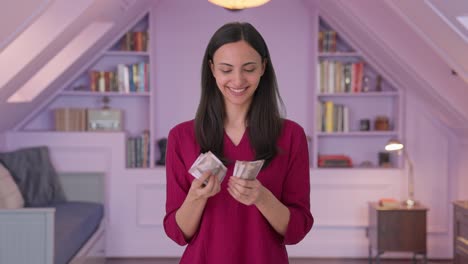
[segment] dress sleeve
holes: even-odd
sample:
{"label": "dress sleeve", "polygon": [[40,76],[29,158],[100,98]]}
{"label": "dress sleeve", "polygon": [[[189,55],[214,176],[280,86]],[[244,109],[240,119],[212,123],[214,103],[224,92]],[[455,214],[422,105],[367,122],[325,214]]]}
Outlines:
{"label": "dress sleeve", "polygon": [[283,239],[283,244],[295,244],[301,241],[310,230],[312,227],[314,221],[310,209],[310,175],[308,146],[306,137],[302,127],[294,132],[291,137],[291,150],[288,165],[288,174],[285,179],[283,188],[282,201],[288,208],[290,212],[290,218],[286,232]]}
{"label": "dress sleeve", "polygon": [[164,228],[167,236],[180,245],[186,245],[189,241],[185,240],[183,233],[176,222],[175,215],[177,211],[184,201],[190,187],[190,183],[184,176],[186,172],[181,156],[179,144],[180,142],[176,130],[172,129],[169,134],[168,138],[168,142],[166,150],[166,214],[164,218]]}

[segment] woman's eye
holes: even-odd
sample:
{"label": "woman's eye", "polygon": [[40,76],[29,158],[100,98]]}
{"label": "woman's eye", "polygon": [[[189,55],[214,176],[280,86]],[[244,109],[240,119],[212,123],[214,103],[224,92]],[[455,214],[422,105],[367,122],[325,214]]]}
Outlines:
{"label": "woman's eye", "polygon": [[255,68],[251,69],[245,69],[245,71],[250,73],[255,71]]}
{"label": "woman's eye", "polygon": [[223,73],[230,73],[231,71],[232,70],[223,69],[219,70]]}

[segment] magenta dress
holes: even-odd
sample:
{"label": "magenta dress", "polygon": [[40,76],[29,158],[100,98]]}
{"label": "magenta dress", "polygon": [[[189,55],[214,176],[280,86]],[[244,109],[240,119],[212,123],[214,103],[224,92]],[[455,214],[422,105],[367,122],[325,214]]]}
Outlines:
{"label": "magenta dress", "polygon": [[[228,177],[232,175],[234,163],[227,165],[227,173],[221,185],[221,191],[207,201],[200,223],[199,229],[189,241],[185,240],[182,233],[175,220],[175,213],[184,201],[194,177],[187,172],[200,153],[200,149],[195,139],[194,124],[193,120],[178,125],[170,131],[168,140],[166,161],[167,185],[166,215],[164,219],[164,226],[166,234],[179,245],[188,245],[179,263],[200,264],[238,264],[242,263],[271,264],[289,263],[285,244],[295,244],[302,240],[310,230],[313,224],[313,218],[310,211],[310,186],[308,150],[306,137],[302,128],[294,122],[289,120],[284,120],[282,132],[277,144],[280,150],[278,154],[267,167],[260,172],[257,179],[279,199],[290,211],[290,220],[284,237],[277,233],[254,205],[247,206],[238,202],[228,193],[227,188]],[[224,138],[224,154],[230,160],[254,160],[254,153],[252,149],[246,131],[237,147],[225,133]]]}

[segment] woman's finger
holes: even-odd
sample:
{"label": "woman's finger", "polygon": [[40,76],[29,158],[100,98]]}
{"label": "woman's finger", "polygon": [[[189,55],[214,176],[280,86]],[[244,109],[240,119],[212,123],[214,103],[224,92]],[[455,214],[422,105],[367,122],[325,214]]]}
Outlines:
{"label": "woman's finger", "polygon": [[208,180],[211,176],[212,175],[211,171],[206,171],[197,179],[193,181],[196,182],[198,188],[203,187],[207,184]]}

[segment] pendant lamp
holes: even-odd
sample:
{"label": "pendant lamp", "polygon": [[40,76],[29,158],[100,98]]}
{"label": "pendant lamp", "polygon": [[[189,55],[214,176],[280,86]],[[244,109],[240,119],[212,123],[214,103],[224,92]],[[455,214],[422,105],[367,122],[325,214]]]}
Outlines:
{"label": "pendant lamp", "polygon": [[214,4],[230,10],[240,10],[248,8],[257,7],[262,5],[265,4],[271,0],[207,0],[210,2]]}

